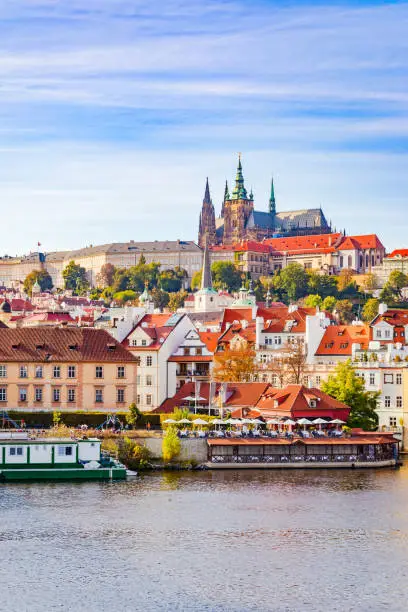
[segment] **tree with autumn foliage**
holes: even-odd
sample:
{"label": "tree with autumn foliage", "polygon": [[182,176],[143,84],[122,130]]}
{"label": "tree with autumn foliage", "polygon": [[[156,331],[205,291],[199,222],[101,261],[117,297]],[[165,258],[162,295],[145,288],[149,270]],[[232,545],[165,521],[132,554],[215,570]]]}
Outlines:
{"label": "tree with autumn foliage", "polygon": [[255,352],[244,342],[235,344],[234,348],[227,348],[221,352],[217,352],[214,356],[214,362],[213,379],[218,382],[250,382],[253,378],[257,371],[255,360]]}

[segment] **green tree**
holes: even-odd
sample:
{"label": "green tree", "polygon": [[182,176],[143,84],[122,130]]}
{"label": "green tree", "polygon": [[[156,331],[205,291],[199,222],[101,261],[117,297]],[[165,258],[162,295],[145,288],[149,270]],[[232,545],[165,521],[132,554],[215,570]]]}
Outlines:
{"label": "green tree", "polygon": [[192,290],[195,290],[200,288],[202,275],[202,270],[198,270],[200,271],[195,272],[192,277],[191,286]]}
{"label": "green tree", "polygon": [[354,320],[353,305],[350,300],[337,300],[335,305],[335,309],[338,315],[340,322],[344,324],[350,323]]}
{"label": "green tree", "polygon": [[374,298],[369,298],[371,299],[368,299],[363,308],[362,312],[362,316],[364,321],[369,322],[374,319],[374,318],[378,313],[379,304],[379,300]]}
{"label": "green tree", "polygon": [[183,277],[178,274],[176,270],[168,269],[160,272],[159,277],[159,284],[162,289],[167,292],[176,292],[180,290],[182,286],[182,279]]}
{"label": "green tree", "polygon": [[337,279],[337,283],[338,289],[339,291],[343,291],[346,287],[352,283],[353,279],[353,273],[350,269],[346,268],[345,268],[343,269],[342,269]]}
{"label": "green tree", "polygon": [[162,453],[164,462],[168,463],[172,461],[177,458],[180,454],[181,449],[181,445],[180,440],[177,434],[177,429],[173,427],[169,427],[166,431],[162,443]]}
{"label": "green tree", "polygon": [[156,287],[152,289],[151,294],[152,299],[154,304],[154,307],[159,309],[162,310],[168,305],[170,297],[169,293],[160,289]]}
{"label": "green tree", "polygon": [[362,284],[363,284],[363,288],[367,291],[371,291],[375,289],[378,285],[378,280],[374,273],[368,273],[365,277]]}
{"label": "green tree", "polygon": [[140,418],[142,414],[141,412],[136,405],[134,402],[129,405],[128,412],[126,416],[126,419],[129,425],[130,425],[134,428],[136,427],[137,423]]}
{"label": "green tree", "polygon": [[41,291],[48,291],[53,288],[53,284],[52,279],[50,275],[47,271],[43,270],[35,270],[28,274],[24,281],[23,287],[26,294],[31,295],[33,286],[37,281],[40,286]]}
{"label": "green tree", "polygon": [[408,276],[399,270],[395,270],[390,273],[388,280],[383,289],[380,295],[380,299],[389,303],[393,301],[400,302],[403,298],[402,293],[402,289],[408,286]]}
{"label": "green tree", "polygon": [[304,300],[304,306],[313,308],[317,307],[321,308],[323,301],[321,296],[317,294],[309,294]]}
{"label": "green tree", "polygon": [[168,307],[171,312],[176,312],[180,307],[181,309],[184,305],[185,299],[187,298],[188,294],[185,290],[181,290],[178,292],[169,294],[169,296]]}
{"label": "green tree", "polygon": [[75,295],[79,295],[85,292],[89,287],[89,283],[87,277],[85,268],[81,267],[78,263],[76,265],[74,261],[70,261],[63,271],[62,274],[64,281],[65,289],[72,290]]}
{"label": "green tree", "polygon": [[226,289],[230,292],[237,291],[241,285],[241,274],[234,264],[234,263],[226,261],[217,261],[212,264],[211,269],[213,283],[214,289]]}
{"label": "green tree", "polygon": [[308,292],[312,294],[316,294],[320,295],[323,299],[329,296],[337,296],[338,291],[337,288],[337,280],[335,276],[325,274],[321,275],[313,271],[308,271]]}
{"label": "green tree", "polygon": [[321,387],[324,392],[347,405],[351,408],[347,425],[351,427],[359,427],[365,430],[374,430],[378,425],[378,417],[376,410],[379,393],[369,392],[365,391],[363,378],[358,377],[352,365],[350,360],[343,362],[339,362],[336,367],[333,374],[329,376],[328,380],[323,382]]}
{"label": "green tree", "polygon": [[280,272],[280,283],[281,287],[286,294],[288,302],[293,302],[303,297],[307,294],[308,286],[308,275],[300,264],[296,263],[291,263]]}
{"label": "green tree", "polygon": [[332,296],[327,296],[323,301],[322,306],[322,310],[328,311],[329,312],[333,312],[334,309],[336,305],[337,300],[336,297]]}
{"label": "green tree", "polygon": [[125,304],[127,302],[131,302],[136,300],[138,296],[138,295],[135,291],[129,290],[124,290],[126,291],[121,291],[116,293],[113,295],[113,299],[121,304]]}

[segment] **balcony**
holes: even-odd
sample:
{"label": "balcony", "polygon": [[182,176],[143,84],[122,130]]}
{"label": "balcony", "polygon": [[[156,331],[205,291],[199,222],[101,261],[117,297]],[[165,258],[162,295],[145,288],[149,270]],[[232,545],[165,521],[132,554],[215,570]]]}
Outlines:
{"label": "balcony", "polygon": [[199,368],[179,368],[176,372],[176,376],[178,377],[189,378],[193,377],[197,378],[205,378],[209,377],[210,372],[208,367],[205,368],[201,367]]}

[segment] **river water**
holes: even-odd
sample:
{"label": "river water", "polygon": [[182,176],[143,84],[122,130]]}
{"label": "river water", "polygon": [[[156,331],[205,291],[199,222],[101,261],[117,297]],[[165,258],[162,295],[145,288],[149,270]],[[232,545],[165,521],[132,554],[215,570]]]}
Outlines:
{"label": "river water", "polygon": [[0,572],[1,582],[0,609],[10,611],[48,611],[52,610],[99,611],[143,610],[242,611],[250,610],[297,611],[371,611],[408,610],[408,466],[399,470],[355,471],[226,471],[154,474],[134,481],[111,483],[49,484],[24,484],[0,485]]}

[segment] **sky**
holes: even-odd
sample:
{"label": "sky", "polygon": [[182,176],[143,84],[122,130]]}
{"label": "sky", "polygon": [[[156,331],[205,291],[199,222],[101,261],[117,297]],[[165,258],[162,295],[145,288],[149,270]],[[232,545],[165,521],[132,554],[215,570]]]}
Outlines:
{"label": "sky", "polygon": [[25,0],[0,0],[0,202],[2,230],[0,254],[28,254],[40,242],[44,251],[63,250],[116,241],[197,239],[198,220],[207,175],[217,215],[220,209],[226,179],[233,182],[240,151],[247,189],[253,188],[256,210],[267,210],[270,182],[273,174],[278,211],[321,206],[333,226],[350,234],[377,233],[388,249],[408,247],[408,2],[291,0]]}

